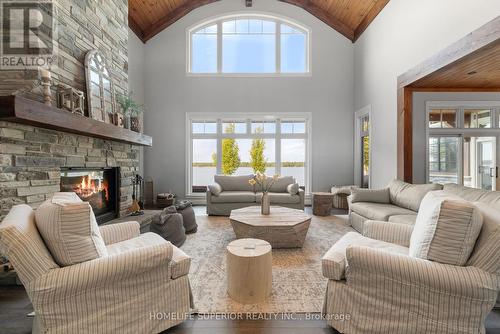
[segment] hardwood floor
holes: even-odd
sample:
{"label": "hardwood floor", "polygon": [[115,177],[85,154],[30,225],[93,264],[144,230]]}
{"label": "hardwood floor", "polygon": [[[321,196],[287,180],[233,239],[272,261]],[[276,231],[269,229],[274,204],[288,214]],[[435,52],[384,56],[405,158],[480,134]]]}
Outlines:
{"label": "hardwood floor", "polygon": [[[241,320],[207,319],[203,316],[196,316],[182,324],[163,332],[163,334],[307,334],[337,334],[338,332],[328,326],[325,321],[317,319],[306,319],[304,314],[294,314],[286,316],[269,319],[245,319]],[[0,286],[0,333],[5,334],[26,334],[31,333],[31,327],[33,318],[26,316],[33,310],[23,286]],[[500,310],[494,310],[486,319],[487,334],[500,334]]]}

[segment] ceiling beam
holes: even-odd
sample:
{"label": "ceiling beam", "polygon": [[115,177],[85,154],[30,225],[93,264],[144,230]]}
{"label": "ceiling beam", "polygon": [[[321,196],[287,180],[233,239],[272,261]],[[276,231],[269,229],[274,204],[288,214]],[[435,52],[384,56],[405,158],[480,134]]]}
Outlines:
{"label": "ceiling beam", "polygon": [[354,43],[361,35],[371,23],[375,18],[383,9],[389,2],[391,0],[376,0],[372,7],[368,12],[363,18],[359,25],[357,27],[354,32],[354,36],[353,41]]}
{"label": "ceiling beam", "polygon": [[354,30],[344,23],[339,20],[322,8],[318,6],[310,0],[279,0],[279,1],[291,4],[302,8],[318,18],[319,19],[352,41],[354,41],[354,37],[355,35]]}
{"label": "ceiling beam", "polygon": [[193,10],[201,6],[215,2],[220,0],[189,0],[184,3],[168,14],[160,20],[152,25],[144,31],[142,39],[144,43],[153,37],[164,29],[171,25],[181,18],[186,15]]}
{"label": "ceiling beam", "polygon": [[130,14],[130,12],[129,11],[128,21],[128,25],[129,27],[144,44],[145,42],[144,37],[144,33],[137,22],[135,20]]}

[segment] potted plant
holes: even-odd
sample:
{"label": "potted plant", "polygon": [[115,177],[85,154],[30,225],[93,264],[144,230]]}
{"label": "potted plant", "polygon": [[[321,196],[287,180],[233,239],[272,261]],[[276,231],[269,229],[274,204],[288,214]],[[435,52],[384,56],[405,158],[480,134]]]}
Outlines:
{"label": "potted plant", "polygon": [[116,99],[122,110],[123,116],[124,114],[124,118],[123,125],[124,123],[124,128],[129,129],[136,132],[140,132],[140,125],[139,116],[144,110],[143,105],[138,104],[132,97],[132,91],[127,94],[118,94]]}
{"label": "potted plant", "polygon": [[255,186],[257,184],[262,192],[261,209],[261,214],[266,215],[270,215],[270,199],[268,193],[272,186],[279,177],[279,175],[274,175],[273,177],[269,177],[264,174],[258,171],[253,178],[249,180],[249,184]]}

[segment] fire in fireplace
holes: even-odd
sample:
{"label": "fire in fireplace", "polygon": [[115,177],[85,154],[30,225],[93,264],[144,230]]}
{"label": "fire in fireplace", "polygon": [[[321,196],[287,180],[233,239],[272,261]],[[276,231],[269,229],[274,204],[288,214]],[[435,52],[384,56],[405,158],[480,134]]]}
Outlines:
{"label": "fire in fireplace", "polygon": [[99,223],[103,223],[116,217],[118,212],[118,183],[119,173],[118,168],[63,168],[61,171],[61,191],[70,191],[74,192],[84,201],[89,202]]}

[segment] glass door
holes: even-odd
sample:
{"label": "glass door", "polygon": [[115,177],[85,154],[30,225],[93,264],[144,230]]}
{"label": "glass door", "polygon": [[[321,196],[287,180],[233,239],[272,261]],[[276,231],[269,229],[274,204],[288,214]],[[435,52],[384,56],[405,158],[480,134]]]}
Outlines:
{"label": "glass door", "polygon": [[478,178],[477,188],[488,190],[496,190],[496,179],[497,175],[496,158],[496,137],[482,137],[477,140],[476,144],[477,148],[477,180]]}
{"label": "glass door", "polygon": [[370,123],[369,116],[367,115],[361,119],[361,188],[369,188],[370,174],[370,138],[369,133]]}

